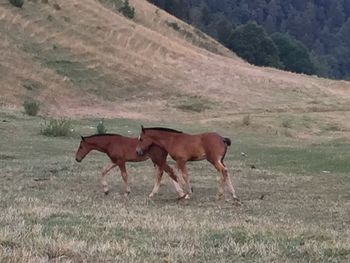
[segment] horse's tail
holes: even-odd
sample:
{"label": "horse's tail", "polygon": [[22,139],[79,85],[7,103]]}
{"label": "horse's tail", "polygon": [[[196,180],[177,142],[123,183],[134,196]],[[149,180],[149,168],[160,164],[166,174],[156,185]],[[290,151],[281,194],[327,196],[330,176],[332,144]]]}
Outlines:
{"label": "horse's tail", "polygon": [[224,143],[225,143],[226,146],[231,146],[231,142],[230,138],[224,137],[222,138]]}
{"label": "horse's tail", "polygon": [[224,159],[227,151],[227,147],[231,145],[231,141],[230,138],[224,137],[222,137],[222,139],[225,145],[224,153],[221,159],[222,164],[224,165]]}

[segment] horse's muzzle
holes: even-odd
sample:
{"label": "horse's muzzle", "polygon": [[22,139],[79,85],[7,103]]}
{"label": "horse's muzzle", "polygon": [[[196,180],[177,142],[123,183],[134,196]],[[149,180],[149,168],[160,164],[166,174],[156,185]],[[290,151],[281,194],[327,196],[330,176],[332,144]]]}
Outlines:
{"label": "horse's muzzle", "polygon": [[82,160],[83,159],[80,159],[76,158],[76,161],[80,163]]}
{"label": "horse's muzzle", "polygon": [[136,154],[139,156],[143,156],[144,154],[141,148],[136,148]]}

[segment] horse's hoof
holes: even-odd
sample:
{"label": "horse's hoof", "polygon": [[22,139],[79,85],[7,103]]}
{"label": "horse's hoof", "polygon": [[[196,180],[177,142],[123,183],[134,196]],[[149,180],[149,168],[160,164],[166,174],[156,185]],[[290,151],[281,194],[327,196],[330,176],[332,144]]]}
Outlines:
{"label": "horse's hoof", "polygon": [[179,196],[177,199],[177,201],[181,201],[181,200],[185,199],[186,195],[181,195],[183,196]]}
{"label": "horse's hoof", "polygon": [[239,198],[235,197],[233,199],[234,205],[238,206],[242,206],[242,204],[243,204]]}
{"label": "horse's hoof", "polygon": [[224,194],[218,193],[216,196],[216,200],[219,201],[223,199],[224,199]]}
{"label": "horse's hoof", "polygon": [[149,193],[149,198],[151,198],[155,195],[152,193],[150,195]]}
{"label": "horse's hoof", "polygon": [[128,191],[124,193],[124,197],[128,197],[130,193],[130,191]]}
{"label": "horse's hoof", "polygon": [[193,191],[194,189],[192,186],[191,188],[191,192],[195,192]]}
{"label": "horse's hoof", "polygon": [[190,195],[188,194],[186,194],[184,198],[185,200],[189,200],[190,199]]}
{"label": "horse's hoof", "polygon": [[107,196],[109,194],[109,190],[105,191],[104,192],[105,196]]}

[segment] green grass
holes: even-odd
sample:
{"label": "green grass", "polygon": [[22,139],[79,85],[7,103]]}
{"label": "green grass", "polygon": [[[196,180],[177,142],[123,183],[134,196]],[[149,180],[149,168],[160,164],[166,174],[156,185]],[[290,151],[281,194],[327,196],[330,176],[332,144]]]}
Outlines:
{"label": "green grass", "polygon": [[[117,170],[112,170],[108,176],[110,194],[105,197],[99,184],[100,171],[107,162],[107,158],[99,152],[90,153],[81,163],[74,162],[74,155],[81,137],[50,138],[40,135],[40,119],[15,113],[0,113],[1,126],[0,135],[3,143],[0,149],[0,254],[1,262],[37,262],[41,261],[68,262],[233,262],[350,262],[349,205],[350,197],[349,156],[350,144],[343,140],[312,142],[248,132],[244,129],[238,130],[172,123],[163,125],[192,132],[215,130],[231,138],[233,143],[228,152],[225,162],[233,176],[233,182],[243,202],[242,206],[238,207],[229,202],[215,200],[216,188],[215,171],[207,162],[194,162],[188,165],[191,181],[194,188],[192,200],[177,202],[175,193],[166,174],[158,196],[152,199],[146,198],[153,186],[153,168],[150,162],[128,164],[127,169],[130,175],[131,193],[128,198],[124,198],[122,181]],[[142,122],[146,127],[160,124],[121,119],[104,119],[109,132],[137,136]],[[71,120],[78,134],[87,135],[95,133],[98,119]],[[243,150],[249,157],[240,156]],[[253,163],[257,169],[250,169]]]}
{"label": "green grass", "polygon": [[[262,135],[264,138],[251,139],[255,134],[249,134],[242,137],[236,138],[236,155],[241,150],[249,155],[249,159],[244,161],[248,164],[251,163],[262,169],[273,170],[287,173],[289,172],[294,174],[319,173],[326,170],[335,173],[347,174],[350,170],[350,164],[348,161],[350,157],[350,143],[345,139],[339,139],[331,141],[314,143],[308,143],[307,141],[272,137]],[[247,144],[246,140],[252,140],[256,143]]]}
{"label": "green grass", "polygon": [[198,112],[196,113],[202,112],[206,110],[212,109],[214,105],[216,104],[204,98],[199,97],[195,96],[188,96],[190,97],[183,98],[179,100],[175,106],[175,108],[179,109],[183,111],[190,112]]}
{"label": "green grass", "polygon": [[63,119],[51,119],[47,121],[45,119],[42,124],[40,134],[51,137],[62,137],[71,136],[74,130],[73,128],[70,120],[65,119],[61,118]]}
{"label": "green grass", "polygon": [[34,57],[42,66],[53,70],[70,81],[76,86],[86,91],[92,92],[97,95],[105,99],[111,100],[113,96],[108,96],[100,92],[103,90],[110,90],[109,86],[113,83],[113,79],[109,76],[102,73],[104,71],[100,68],[90,68],[86,65],[76,60],[69,50],[62,48],[56,44],[51,48],[45,47],[37,43],[28,42],[21,48]]}
{"label": "green grass", "polygon": [[[108,101],[117,101],[138,97],[153,97],[154,94],[150,95],[150,88],[139,83],[137,84],[133,83],[133,81],[121,79],[118,74],[112,74],[106,73],[102,66],[89,65],[89,60],[84,63],[78,61],[83,60],[69,50],[55,43],[51,47],[46,43],[45,45],[34,42],[29,38],[21,48],[27,53],[33,57],[36,62],[40,63],[43,68],[48,68],[54,71],[65,79],[73,84],[75,88],[78,88],[88,93],[92,93]],[[143,77],[145,83],[150,79],[147,77]]]}

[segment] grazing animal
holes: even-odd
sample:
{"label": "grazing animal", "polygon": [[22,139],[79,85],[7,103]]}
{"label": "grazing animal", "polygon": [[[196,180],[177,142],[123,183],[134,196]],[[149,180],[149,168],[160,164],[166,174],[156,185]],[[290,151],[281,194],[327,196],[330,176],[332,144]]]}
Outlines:
{"label": "grazing animal", "polygon": [[135,151],[138,142],[137,138],[131,138],[116,134],[98,134],[86,137],[81,136],[81,141],[78,149],[76,153],[76,161],[81,162],[86,155],[92,150],[96,150],[107,154],[111,161],[103,170],[101,176],[101,183],[105,194],[108,194],[109,190],[105,177],[108,172],[114,167],[118,166],[121,172],[121,175],[125,184],[125,196],[131,192],[128,183],[128,176],[125,165],[126,162],[139,162],[144,161],[150,158],[155,166],[155,181],[153,189],[149,196],[151,197],[157,193],[159,189],[162,176],[164,171],[168,173],[173,182],[179,197],[183,197],[184,193],[177,181],[177,177],[171,167],[166,162],[168,153],[163,149],[156,145],[149,147],[143,156],[137,155]]}
{"label": "grazing animal", "polygon": [[193,135],[184,133],[176,130],[158,127],[152,128],[145,128],[141,125],[141,132],[138,141],[136,151],[139,156],[143,156],[149,148],[155,145],[159,146],[165,149],[176,162],[176,166],[180,170],[182,177],[182,184],[186,186],[185,189],[187,191],[186,198],[188,198],[192,191],[189,181],[188,174],[186,167],[186,162],[191,161],[198,161],[206,159],[208,161],[217,169],[221,176],[218,188],[218,195],[220,198],[224,196],[225,183],[227,185],[234,200],[239,201],[239,200],[236,194],[226,167],[223,162],[227,149],[227,147],[231,145],[231,139],[223,137],[216,133],[205,133]]}

